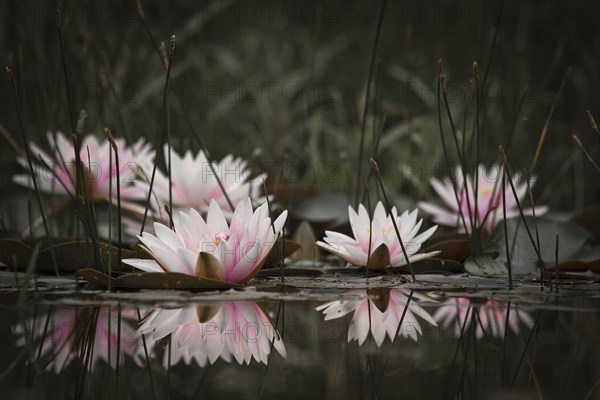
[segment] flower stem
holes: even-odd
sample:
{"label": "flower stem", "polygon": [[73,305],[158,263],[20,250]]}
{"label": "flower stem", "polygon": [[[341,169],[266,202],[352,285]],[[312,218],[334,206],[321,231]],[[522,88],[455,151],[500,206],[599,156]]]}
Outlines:
{"label": "flower stem", "polygon": [[360,142],[357,163],[358,163],[357,178],[357,183],[355,197],[355,208],[357,208],[358,204],[361,181],[362,164],[361,160],[364,148],[364,143],[366,131],[366,123],[368,116],[369,105],[372,77],[374,72],[374,68],[377,51],[381,30],[383,23],[383,19],[387,2],[387,0],[383,0],[381,6],[371,56],[369,70],[367,79],[367,83],[361,128]]}
{"label": "flower stem", "polygon": [[[442,62],[440,58],[438,61],[438,74],[436,96],[437,101],[438,121],[440,136],[446,164],[450,167],[450,162],[444,134],[441,113],[441,92],[445,79],[442,73]],[[469,231],[462,211],[461,202],[458,193],[458,185],[456,181],[456,175],[450,170],[450,177],[460,218],[466,233]],[[467,193],[467,208],[470,210],[470,205],[468,191],[465,184],[463,184]],[[471,231],[474,229],[473,220],[470,212],[469,213]],[[463,167],[463,181],[467,180]]]}
{"label": "flower stem", "polygon": [[509,171],[507,159],[502,146],[499,146],[499,149],[503,163],[505,172],[507,177],[517,206],[522,220],[537,257],[544,278],[548,280],[548,274],[545,266],[542,260],[540,250],[536,243],[528,226],[517,193]]}
{"label": "flower stem", "polygon": [[167,81],[169,84],[174,97],[178,100],[184,118],[192,135],[196,140],[200,148],[205,154],[209,167],[212,173],[216,178],[218,184],[232,212],[234,211],[234,205],[229,196],[218,174],[217,174],[210,155],[207,148],[204,144],[201,138],[197,133],[189,117],[190,113],[189,108],[182,98],[177,95],[178,91],[175,82],[171,80],[168,70],[170,69],[170,62],[165,65],[160,47],[157,43],[146,21],[142,6],[139,0],[137,2],[137,12],[140,19],[150,41],[155,49],[162,64],[167,71]]}
{"label": "flower stem", "polygon": [[[391,215],[391,219],[405,259],[406,263],[409,268],[413,281],[416,282],[416,279],[413,268],[402,239],[395,219],[393,215]],[[387,211],[391,214],[391,207],[384,187],[379,168],[376,162],[373,158],[370,158],[370,163],[372,167],[376,172],[384,200],[386,204]]]}
{"label": "flower stem", "polygon": [[[169,86],[172,62],[175,48],[174,36],[172,35],[171,48],[167,63],[166,78],[163,92],[161,110],[161,115],[160,117],[161,123],[157,124],[160,131],[157,152],[157,157],[161,154],[159,150],[164,140],[165,131],[162,122],[165,116],[166,100]],[[146,205],[143,217],[140,231],[140,235],[143,233],[147,218],[156,172],[157,168],[158,160],[154,163],[149,184],[148,192],[146,200]]]}
{"label": "flower stem", "polygon": [[[109,128],[105,127],[105,133],[110,143],[115,155],[116,182],[117,194],[117,213],[118,227],[118,259],[119,273],[121,273],[122,267],[121,268],[122,252],[122,224],[121,207],[120,184],[120,173],[119,164],[118,149],[115,141]],[[110,178],[112,181],[112,176]]]}
{"label": "flower stem", "polygon": [[506,220],[506,203],[505,199],[506,195],[506,189],[505,180],[506,176],[504,172],[502,175],[502,199],[503,219],[504,233],[506,250],[506,254],[508,270],[509,288],[511,291],[513,287],[512,282],[512,271],[511,256],[509,248],[507,227]]}

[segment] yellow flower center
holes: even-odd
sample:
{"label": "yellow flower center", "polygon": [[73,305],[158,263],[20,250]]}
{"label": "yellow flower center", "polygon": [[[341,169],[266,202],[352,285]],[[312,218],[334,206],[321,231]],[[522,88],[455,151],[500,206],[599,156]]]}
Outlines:
{"label": "yellow flower center", "polygon": [[224,232],[220,232],[222,233],[217,234],[214,239],[213,241],[216,247],[217,246],[218,246],[222,240],[228,241],[230,237],[230,235]]}
{"label": "yellow flower center", "polygon": [[[392,228],[388,226],[388,227],[383,226],[381,227],[380,228],[380,234],[381,236],[385,236],[389,234]],[[366,227],[366,229],[365,229],[368,235],[370,235],[371,231],[370,227]]]}
{"label": "yellow flower center", "polygon": [[492,188],[488,186],[482,188],[482,194],[484,198],[489,198],[491,196]]}

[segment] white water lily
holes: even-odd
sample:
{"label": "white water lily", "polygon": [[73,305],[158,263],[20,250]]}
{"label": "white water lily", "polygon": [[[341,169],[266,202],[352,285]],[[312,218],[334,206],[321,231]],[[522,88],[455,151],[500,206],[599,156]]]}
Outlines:
{"label": "white water lily", "polygon": [[[152,188],[152,202],[155,213],[162,216],[164,222],[168,217],[162,209],[164,204],[172,203],[173,212],[184,211],[193,208],[203,212],[207,212],[211,201],[216,201],[227,217],[233,212],[227,199],[228,196],[233,206],[248,197],[255,203],[265,203],[261,196],[261,191],[264,174],[252,178],[250,169],[247,162],[240,157],[235,158],[231,153],[218,162],[212,162],[213,172],[205,154],[201,149],[195,156],[188,149],[182,157],[172,148],[170,152],[171,162],[171,179],[159,170],[157,170]],[[136,184],[148,194],[149,182],[145,180],[139,180]],[[168,160],[169,154],[168,146],[164,145],[165,160]],[[151,177],[152,166],[146,171],[148,181]]]}
{"label": "white water lily", "polygon": [[[47,138],[52,151],[51,155],[33,143],[30,144],[34,165],[41,169],[36,171],[39,191],[67,195],[75,195],[78,184],[80,192],[84,190],[90,201],[111,201],[117,205],[116,164],[114,153],[112,157],[112,166],[110,162],[111,143],[107,140],[100,141],[93,135],[86,135],[81,140],[79,155],[82,165],[81,169],[82,175],[77,184],[78,169],[76,165],[76,157],[73,142],[59,130],[55,135],[51,132],[47,132]],[[115,138],[119,157],[119,175],[121,206],[136,212],[143,212],[144,208],[135,202],[145,199],[144,191],[134,184],[140,172],[153,166],[155,152],[148,143],[141,139],[131,146],[127,146],[124,138]],[[30,174],[20,174],[13,177],[14,182],[28,187],[33,188],[33,181]],[[25,158],[18,157],[18,162],[24,167],[28,169],[28,164]],[[109,186],[112,179],[112,194]],[[41,165],[36,161],[41,158]]]}
{"label": "white water lily", "polygon": [[[442,180],[432,178],[430,183],[445,204],[446,208],[427,202],[419,202],[418,206],[427,213],[431,215],[434,222],[443,225],[458,228],[459,232],[471,233],[471,225],[478,227],[485,221],[483,231],[490,233],[496,224],[503,220],[502,201],[502,189],[501,185],[502,173],[500,165],[493,165],[487,170],[483,164],[478,166],[477,215],[475,215],[475,181],[468,175],[464,180],[461,168],[457,167],[456,171],[457,193],[460,201],[457,203],[452,181],[447,177]],[[512,218],[519,215],[517,204],[508,180],[505,187],[506,219]],[[523,181],[520,173],[515,173],[512,178],[519,201],[522,203],[527,193],[527,183]],[[536,216],[540,216],[549,210],[547,206],[539,206],[534,208]],[[533,210],[526,207],[523,211],[525,215],[533,215]],[[532,187],[536,179],[532,177],[530,181]],[[467,190],[465,192],[465,181]]]}
{"label": "white water lily", "polygon": [[392,221],[394,218],[410,262],[414,262],[434,256],[440,252],[418,253],[423,243],[433,235],[438,226],[432,227],[418,235],[422,222],[422,218],[417,222],[418,209],[411,212],[405,211],[402,215],[398,216],[396,208],[392,208],[390,216],[386,211],[382,203],[378,202],[376,206],[372,221],[365,207],[361,204],[358,209],[358,213],[350,206],[348,207],[350,222],[354,238],[348,236],[344,234],[332,231],[326,231],[326,236],[323,241],[317,241],[318,246],[337,255],[351,264],[366,267],[369,260],[368,267],[374,269],[382,269],[388,266],[400,267],[407,264],[406,259]]}
{"label": "white water lily", "polygon": [[206,220],[195,209],[190,209],[188,213],[180,212],[175,215],[173,220],[174,230],[158,222],[153,225],[157,236],[147,232],[138,237],[148,251],[155,258],[152,260],[126,259],[122,262],[147,272],[177,272],[232,283],[246,283],[260,270],[267,256],[280,234],[287,217],[287,211],[282,212],[272,224],[266,203],[259,207],[253,212],[251,201],[248,197],[236,207],[230,224],[228,223],[221,209],[215,200],[211,200]]}

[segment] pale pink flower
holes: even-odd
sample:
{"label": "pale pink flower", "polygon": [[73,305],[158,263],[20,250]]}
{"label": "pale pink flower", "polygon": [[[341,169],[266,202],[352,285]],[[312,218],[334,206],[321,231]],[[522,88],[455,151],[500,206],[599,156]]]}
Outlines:
{"label": "pale pink flower", "polygon": [[[451,179],[445,177],[441,181],[435,178],[429,180],[432,186],[445,204],[446,208],[429,202],[419,202],[418,206],[424,211],[432,216],[433,222],[442,225],[458,228],[459,232],[465,232],[465,225],[467,233],[471,233],[471,219],[478,228],[487,216],[483,231],[490,233],[496,224],[503,220],[502,201],[502,167],[498,165],[493,165],[487,170],[482,163],[478,167],[478,183],[477,214],[475,218],[475,181],[468,175],[464,180],[460,166],[456,168],[457,195],[460,200],[460,206],[457,202]],[[512,218],[519,215],[518,206],[507,179],[505,186],[506,208],[506,219]],[[519,201],[523,204],[527,191],[527,185],[518,172],[511,175]],[[542,215],[549,209],[545,206],[540,206],[535,208],[536,217]],[[530,208],[523,209],[525,215],[531,215],[534,211]],[[530,179],[531,187],[535,182],[535,177]],[[464,218],[464,225],[461,217],[461,212]],[[465,180],[467,189],[465,192]]]}
{"label": "pale pink flower", "polygon": [[[77,190],[76,178],[77,174],[75,150],[71,139],[59,131],[55,135],[48,131],[47,136],[51,151],[51,155],[44,151],[34,143],[30,144],[34,164],[34,168],[39,168],[36,172],[38,185],[40,191],[65,195],[69,194],[74,195]],[[84,190],[95,201],[110,201],[117,204],[116,163],[114,153],[112,157],[112,165],[110,165],[109,153],[113,151],[107,139],[100,141],[92,134],[84,136],[81,140],[80,155],[83,175],[79,181],[87,187],[81,186],[80,190]],[[120,194],[122,207],[138,212],[143,212],[144,208],[134,202],[140,200],[145,200],[145,192],[133,184],[141,171],[153,165],[155,152],[150,145],[140,138],[134,145],[127,147],[124,138],[115,138],[119,156]],[[30,174],[20,174],[13,177],[14,182],[28,187],[33,188],[33,181]],[[27,159],[18,156],[18,162],[23,166],[28,169]],[[110,194],[109,183],[112,178],[112,198]]]}
{"label": "pale pink flower", "polygon": [[443,328],[451,328],[455,336],[459,337],[464,324],[463,335],[468,331],[470,324],[475,323],[476,337],[480,338],[484,336],[501,338],[505,336],[506,319],[507,313],[509,317],[508,324],[511,330],[517,335],[520,331],[520,325],[521,323],[531,328],[534,324],[530,314],[517,305],[512,304],[509,310],[506,304],[492,299],[486,299],[484,303],[480,304],[468,298],[461,297],[457,298],[450,298],[434,313],[433,317]]}
{"label": "pale pink flower", "polygon": [[[331,302],[318,306],[315,310],[324,312],[325,320],[337,319],[353,312],[353,318],[348,330],[348,342],[356,339],[361,346],[370,332],[378,346],[381,346],[386,336],[393,342],[396,334],[416,341],[422,333],[421,325],[415,316],[418,316],[435,327],[436,323],[427,311],[420,306],[414,299],[419,296],[414,294],[408,303],[408,291],[403,289],[383,289],[378,291],[378,295],[383,299],[376,303],[369,296],[366,290],[350,290],[345,294],[365,297],[354,300],[340,300]],[[404,312],[404,316],[401,329],[399,325]]]}
{"label": "pale pink flower", "polygon": [[180,212],[173,216],[174,230],[160,223],[154,223],[155,235],[145,232],[138,238],[155,260],[125,259],[122,261],[146,272],[176,272],[233,283],[245,283],[257,273],[280,234],[287,216],[286,210],[272,224],[266,202],[253,212],[251,201],[248,197],[236,207],[229,225],[221,209],[215,200],[211,200],[206,220],[194,209],[190,209],[189,213]]}
{"label": "pale pink flower", "polygon": [[[265,199],[260,197],[264,174],[254,177],[250,177],[252,172],[246,161],[239,157],[235,158],[230,154],[218,162],[212,162],[216,176],[211,169],[205,154],[201,149],[195,156],[188,149],[182,157],[171,148],[171,195],[173,212],[186,211],[191,208],[204,212],[208,211],[210,203],[214,200],[228,217],[233,212],[217,179],[219,178],[233,206],[237,205],[241,201],[249,198],[255,203],[264,203]],[[169,203],[169,177],[157,169],[152,189],[152,207],[162,221],[166,221],[168,217],[163,210],[163,206]],[[139,180],[136,184],[147,193],[152,171],[152,166],[145,171],[147,180]],[[169,151],[166,144],[164,150],[166,160],[168,160]]]}
{"label": "pale pink flower", "polygon": [[[45,367],[57,373],[61,372],[67,365],[77,360],[82,363],[86,363],[86,353],[92,355],[87,365],[89,370],[93,370],[100,359],[114,369],[117,356],[120,364],[124,362],[125,356],[133,356],[138,341],[131,320],[134,316],[133,310],[123,310],[121,314],[121,332],[119,338],[118,329],[118,312],[114,307],[110,313],[110,324],[108,307],[99,308],[95,325],[95,331],[91,340],[89,329],[94,326],[94,308],[81,308],[61,307],[51,312],[46,329],[46,321],[48,317],[44,315],[28,321],[25,325],[25,333],[22,325],[18,324],[15,328],[15,332],[20,335],[17,346],[26,346],[25,334],[31,335],[36,351],[35,355],[37,359],[37,350],[40,346],[37,341],[42,340],[40,358],[52,360]],[[93,348],[83,347],[93,342]]]}
{"label": "pale pink flower", "polygon": [[[372,221],[372,232],[371,236],[371,220],[365,207],[361,204],[357,212],[349,205],[349,218],[354,238],[338,232],[326,231],[324,242],[318,241],[318,246],[337,255],[351,264],[365,267],[369,258],[369,268],[380,269],[390,266],[398,267],[406,264],[406,260],[396,233],[392,220],[394,218],[410,261],[415,262],[435,255],[440,252],[417,253],[425,241],[433,235],[437,227],[436,225],[417,235],[422,223],[422,218],[417,222],[418,209],[411,212],[405,211],[402,215],[398,216],[396,208],[392,208],[391,217],[386,211],[382,203],[378,202],[376,206]],[[369,247],[371,251],[371,257],[368,258]]]}
{"label": "pale pink flower", "polygon": [[[283,357],[287,357],[285,347],[279,334],[264,309],[253,301],[230,301],[203,306],[174,309],[155,310],[148,314],[138,331],[145,336],[147,346],[150,354],[155,355],[156,344],[161,339],[171,334],[171,355],[170,364],[174,365],[181,361],[188,365],[194,360],[201,367],[215,363],[219,357],[226,362],[235,361],[239,364],[250,364],[252,359],[267,365],[272,345]],[[169,352],[165,348],[163,357],[165,368],[169,365]],[[139,347],[136,358],[139,363],[143,360],[143,348]]]}

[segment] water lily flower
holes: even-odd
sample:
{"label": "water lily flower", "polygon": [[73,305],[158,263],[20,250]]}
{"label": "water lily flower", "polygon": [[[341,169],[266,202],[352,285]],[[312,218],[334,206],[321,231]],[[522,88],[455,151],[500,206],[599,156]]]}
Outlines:
{"label": "water lily flower", "polygon": [[271,224],[266,202],[253,212],[251,200],[247,199],[239,203],[234,212],[229,225],[221,209],[215,200],[211,200],[206,220],[193,208],[187,213],[181,211],[173,217],[174,230],[158,222],[153,223],[156,236],[147,232],[138,237],[154,260],[126,259],[122,261],[146,272],[177,272],[209,279],[234,283],[246,283],[259,271],[280,234],[287,217],[286,210]]}
{"label": "water lily flower", "polygon": [[[496,224],[503,219],[502,202],[502,170],[500,165],[493,165],[487,170],[481,163],[478,167],[478,181],[477,216],[475,216],[475,181],[468,175],[464,180],[461,167],[457,167],[456,172],[457,193],[461,204],[457,203],[451,179],[445,177],[441,181],[433,177],[430,181],[433,188],[445,203],[446,208],[427,202],[419,202],[418,206],[432,216],[433,221],[438,224],[458,228],[459,232],[465,233],[471,233],[471,220],[477,228],[485,220],[483,231],[490,233]],[[519,215],[517,204],[508,181],[506,181],[505,189],[506,205],[506,218],[512,218]],[[511,176],[521,205],[527,193],[527,185],[518,172]],[[539,206],[534,208],[536,216],[540,216],[549,210],[546,206]],[[523,210],[525,215],[532,215],[534,209],[528,208]],[[534,184],[535,180],[532,176],[530,183]],[[465,181],[467,190],[465,192]]]}
{"label": "water lily flower", "polygon": [[[110,165],[110,158],[111,146],[108,140],[100,141],[93,135],[87,135],[82,138],[79,156],[82,164],[79,185],[77,181],[78,171],[76,157],[72,140],[59,131],[55,135],[51,132],[46,133],[52,152],[52,156],[33,143],[29,144],[34,160],[42,159],[41,163],[36,163],[40,169],[37,176],[38,186],[41,191],[50,193],[75,195],[79,186],[79,191],[85,191],[87,198],[97,202],[102,201],[112,201],[115,205],[117,201],[116,172],[116,163],[113,153],[112,158],[112,165]],[[121,203],[122,207],[138,212],[143,212],[144,208],[134,202],[140,200],[145,200],[144,191],[137,187],[134,183],[139,172],[153,165],[155,152],[147,142],[140,138],[133,146],[127,146],[124,138],[115,138],[119,156],[120,190]],[[30,174],[20,174],[13,177],[14,182],[28,187],[33,188],[33,181]],[[24,167],[28,169],[27,159],[18,156],[18,162]],[[112,178],[112,194],[109,186]]]}
{"label": "water lily flower", "polygon": [[[388,266],[398,267],[407,264],[391,218],[395,220],[410,262],[415,262],[435,255],[440,252],[417,253],[421,247],[422,243],[432,236],[437,228],[436,225],[417,235],[422,223],[422,218],[417,222],[418,209],[411,212],[405,211],[402,215],[398,216],[396,208],[392,208],[391,217],[386,211],[382,203],[378,202],[376,206],[372,222],[365,207],[361,204],[358,209],[358,213],[350,206],[348,207],[350,224],[355,238],[336,232],[326,230],[326,237],[321,241],[316,242],[318,246],[337,255],[351,264],[362,266],[367,266],[368,259],[370,269],[383,269]],[[371,252],[369,257],[369,247]]]}
{"label": "water lily flower", "polygon": [[[138,343],[132,321],[134,316],[134,310],[122,310],[121,315],[121,321],[119,325],[119,313],[113,308],[110,312],[108,307],[97,308],[97,318],[94,323],[95,309],[89,308],[60,307],[50,313],[48,317],[44,315],[28,321],[23,330],[23,325],[19,324],[14,329],[19,336],[17,346],[26,346],[26,340],[25,335],[31,335],[32,339],[43,341],[39,346],[36,342],[35,349],[41,348],[40,357],[48,357],[49,361],[44,367],[58,373],[72,362],[77,361],[87,365],[88,370],[94,370],[101,359],[112,368],[116,367],[117,357],[120,364],[124,362],[126,356],[133,356]],[[95,327],[92,338],[90,327]],[[90,354],[90,358],[87,362],[85,354]],[[86,348],[91,342],[93,349]],[[34,357],[38,358],[37,351]],[[119,326],[121,331],[119,336]]]}
{"label": "water lily flower", "polygon": [[[267,364],[272,345],[285,358],[286,354],[284,343],[265,310],[258,304],[252,301],[230,301],[222,303],[177,309],[157,309],[148,314],[138,332],[145,335],[146,343],[150,354],[154,355],[159,340],[171,334],[171,357],[170,361],[168,350],[164,352],[164,365],[174,365],[181,361],[188,365],[194,360],[201,367],[217,362],[218,357],[229,363],[234,360],[239,364],[249,364],[253,359],[261,363]],[[144,353],[142,348],[138,349],[136,360],[141,363]]]}
{"label": "water lily flower", "polygon": [[[415,315],[420,317],[431,325],[436,327],[436,322],[427,311],[414,300],[421,295],[414,293],[410,301],[408,291],[401,289],[384,289],[382,290],[350,290],[345,294],[366,297],[355,300],[340,300],[327,303],[317,307],[316,311],[323,311],[326,320],[336,319],[353,312],[353,318],[348,330],[348,342],[356,339],[361,346],[370,332],[379,348],[387,336],[393,342],[397,332],[399,336],[412,339],[416,341],[422,333],[421,325]],[[398,329],[403,313],[402,327]]]}
{"label": "water lily flower", "polygon": [[434,313],[433,317],[443,328],[451,328],[454,335],[459,337],[463,328],[463,333],[468,331],[469,327],[472,323],[476,323],[476,337],[480,338],[484,336],[502,338],[505,336],[506,321],[507,313],[509,318],[508,321],[509,328],[517,335],[520,331],[520,322],[530,328],[534,325],[533,320],[527,311],[515,304],[511,305],[510,311],[504,303],[491,299],[486,299],[483,304],[479,304],[468,298],[460,297],[458,298],[450,298]]}
{"label": "water lily flower", "polygon": [[[260,197],[262,182],[266,175],[264,174],[251,178],[251,171],[246,161],[239,157],[235,158],[230,154],[220,161],[212,163],[216,176],[211,169],[205,153],[201,149],[195,156],[189,149],[182,157],[171,148],[171,197],[173,212],[183,211],[193,208],[207,213],[210,203],[214,200],[227,216],[231,216],[232,211],[223,190],[224,190],[234,206],[248,197],[254,202],[262,204],[265,200]],[[161,220],[166,221],[168,218],[162,210],[164,204],[169,204],[169,177],[157,169],[152,189],[152,203],[155,213],[162,216]],[[136,184],[147,193],[149,189],[149,181],[152,171],[152,166],[146,172],[148,180],[139,180]],[[166,144],[164,150],[166,161],[170,155]],[[220,180],[223,188],[218,183],[217,176]]]}

